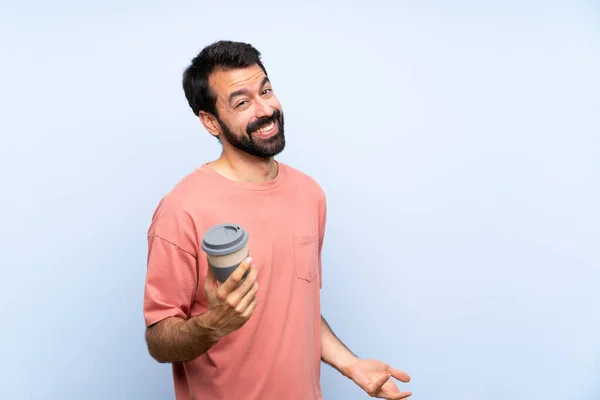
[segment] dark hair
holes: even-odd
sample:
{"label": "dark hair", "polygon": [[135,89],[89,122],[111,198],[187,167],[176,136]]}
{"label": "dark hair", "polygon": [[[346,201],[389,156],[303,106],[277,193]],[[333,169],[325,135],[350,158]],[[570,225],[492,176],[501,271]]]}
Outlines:
{"label": "dark hair", "polygon": [[204,111],[212,114],[218,116],[216,108],[216,99],[214,94],[210,90],[208,82],[210,74],[219,69],[225,70],[249,67],[253,65],[257,65],[267,74],[266,70],[260,59],[261,55],[259,51],[249,44],[239,42],[227,41],[219,41],[205,47],[192,61],[183,74],[183,87],[185,95],[191,108],[195,115],[199,115],[199,111]]}

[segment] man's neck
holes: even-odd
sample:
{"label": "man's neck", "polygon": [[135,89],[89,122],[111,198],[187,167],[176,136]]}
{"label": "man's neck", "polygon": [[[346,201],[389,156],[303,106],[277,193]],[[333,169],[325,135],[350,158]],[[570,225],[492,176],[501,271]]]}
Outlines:
{"label": "man's neck", "polygon": [[218,159],[209,165],[218,173],[231,180],[242,182],[262,182],[274,179],[278,173],[278,164],[273,157],[266,159],[260,158],[246,154],[233,153],[224,151]]}

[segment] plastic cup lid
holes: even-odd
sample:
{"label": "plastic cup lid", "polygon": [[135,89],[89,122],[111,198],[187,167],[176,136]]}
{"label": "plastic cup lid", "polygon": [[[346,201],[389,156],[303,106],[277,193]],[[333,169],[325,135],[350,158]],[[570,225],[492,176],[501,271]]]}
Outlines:
{"label": "plastic cup lid", "polygon": [[205,234],[202,243],[202,249],[209,255],[223,255],[232,253],[244,247],[248,241],[249,237],[248,233],[238,224],[224,223],[211,227]]}

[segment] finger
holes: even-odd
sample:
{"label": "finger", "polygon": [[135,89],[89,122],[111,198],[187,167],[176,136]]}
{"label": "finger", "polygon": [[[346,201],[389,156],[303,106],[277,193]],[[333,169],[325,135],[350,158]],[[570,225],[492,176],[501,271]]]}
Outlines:
{"label": "finger", "polygon": [[385,397],[385,399],[392,400],[398,400],[405,399],[411,396],[413,394],[410,392],[400,392],[402,393],[395,394],[388,397]]}
{"label": "finger", "polygon": [[388,367],[388,372],[396,379],[403,382],[410,382],[410,376],[401,370],[390,367]]}
{"label": "finger", "polygon": [[257,267],[253,264],[247,271],[247,275],[240,284],[236,288],[233,293],[238,292],[243,296],[250,290],[257,279],[258,271]]}
{"label": "finger", "polygon": [[240,302],[248,293],[256,282],[256,278],[258,271],[256,267],[252,266],[249,271],[249,274],[242,284],[236,288],[233,292],[227,295],[226,300],[230,307],[237,308]]}
{"label": "finger", "polygon": [[225,298],[230,293],[234,291],[238,285],[246,271],[251,267],[252,263],[252,258],[248,257],[234,270],[224,283],[220,286],[219,291],[219,297]]}
{"label": "finger", "polygon": [[380,391],[384,384],[388,381],[390,377],[389,373],[385,372],[378,380],[371,385],[371,389],[370,391],[372,395],[378,395]]}
{"label": "finger", "polygon": [[243,298],[251,290],[253,286],[257,281],[258,269],[253,264],[248,271],[248,274],[241,284],[228,296],[235,300],[236,306]]}
{"label": "finger", "polygon": [[258,282],[254,282],[254,283],[249,291],[245,294],[236,307],[236,311],[241,314],[249,305],[254,299],[258,290]]}
{"label": "finger", "polygon": [[255,296],[249,305],[241,315],[245,318],[249,318],[252,314],[256,308],[258,303],[258,297]]}

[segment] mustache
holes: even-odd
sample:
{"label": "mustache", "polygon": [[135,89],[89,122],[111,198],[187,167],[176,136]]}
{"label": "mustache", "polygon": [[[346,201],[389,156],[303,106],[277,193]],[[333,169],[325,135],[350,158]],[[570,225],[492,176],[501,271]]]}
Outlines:
{"label": "mustache", "polygon": [[278,109],[274,109],[274,111],[272,115],[268,117],[265,117],[248,124],[246,131],[249,136],[252,132],[268,125],[272,122],[276,121],[280,121],[280,117],[281,113]]}

